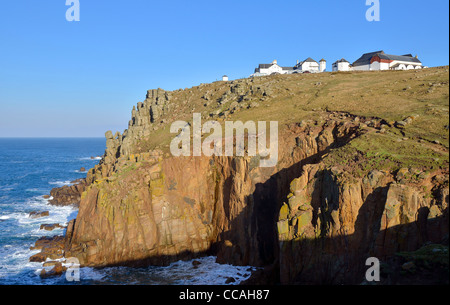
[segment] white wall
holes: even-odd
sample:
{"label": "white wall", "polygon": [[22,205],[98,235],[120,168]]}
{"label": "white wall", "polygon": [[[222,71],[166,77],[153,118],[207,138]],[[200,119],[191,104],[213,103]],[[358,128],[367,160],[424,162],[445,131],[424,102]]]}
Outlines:
{"label": "white wall", "polygon": [[339,62],[335,64],[333,64],[332,72],[333,71],[350,71],[350,63],[346,62]]}
{"label": "white wall", "polygon": [[347,62],[339,62],[338,65],[338,70],[341,71],[349,71],[350,69],[350,64]]}
{"label": "white wall", "polygon": [[414,69],[418,69],[422,68],[422,64],[420,63],[414,63],[402,61],[392,61],[394,62],[390,63],[390,67],[400,64],[399,66],[394,69],[399,70],[405,70]]}
{"label": "white wall", "polygon": [[326,70],[326,62],[320,62],[319,65],[319,71],[322,72]]}
{"label": "white wall", "polygon": [[319,64],[318,64],[314,62],[306,62],[302,64],[301,69],[302,71],[306,71],[317,72],[319,71]]}
{"label": "white wall", "polygon": [[273,73],[277,73],[284,74],[287,72],[283,71],[281,67],[275,64],[276,65],[273,65],[267,69],[260,69],[260,73],[263,74],[269,75]]}
{"label": "white wall", "polygon": [[381,64],[378,62],[376,61],[370,64],[370,70],[376,70],[374,71],[381,70]]}
{"label": "white wall", "polygon": [[364,65],[353,67],[352,69],[356,71],[369,71],[370,69],[370,64],[368,65]]}

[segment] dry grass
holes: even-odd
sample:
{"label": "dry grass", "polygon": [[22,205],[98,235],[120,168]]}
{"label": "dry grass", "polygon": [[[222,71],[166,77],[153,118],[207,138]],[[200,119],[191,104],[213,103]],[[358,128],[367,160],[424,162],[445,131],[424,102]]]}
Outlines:
{"label": "dry grass", "polygon": [[[172,112],[165,116],[166,124],[162,126],[147,139],[140,139],[141,151],[158,147],[166,150],[174,135],[169,133],[170,123],[176,120],[192,121],[192,112],[202,113],[203,123],[211,119],[221,122],[228,120],[278,121],[280,127],[305,120],[322,120],[328,111],[346,112],[363,117],[376,117],[392,123],[413,115],[417,118],[403,130],[389,128],[386,135],[368,134],[352,143],[353,148],[368,156],[382,155],[393,161],[385,164],[416,165],[422,163],[428,166],[435,162],[437,166],[447,166],[443,160],[448,158],[449,138],[448,127],[449,121],[449,66],[419,70],[405,71],[357,72],[349,72],[310,74],[276,75],[251,79],[243,79],[227,82],[217,82],[172,92],[172,103],[176,104]],[[241,102],[246,105],[256,101],[260,106],[248,109],[244,107],[231,114],[210,118],[209,114],[220,109],[224,111],[230,104],[238,99],[219,105],[217,101],[232,87],[240,84],[243,88],[260,87],[270,92],[268,97],[262,99],[258,96],[249,95]],[[206,95],[209,99],[202,98]]]}

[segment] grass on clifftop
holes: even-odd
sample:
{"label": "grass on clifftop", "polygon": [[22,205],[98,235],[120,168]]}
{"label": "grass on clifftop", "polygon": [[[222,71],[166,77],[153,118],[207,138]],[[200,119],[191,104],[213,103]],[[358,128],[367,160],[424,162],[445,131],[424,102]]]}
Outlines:
{"label": "grass on clifftop", "polygon": [[442,149],[439,145],[435,145],[428,143],[421,143],[416,140],[404,140],[396,135],[391,133],[382,134],[374,133],[369,134],[365,134],[353,140],[347,145],[331,151],[324,159],[324,163],[330,167],[338,165],[355,177],[362,177],[374,169],[394,172],[402,168],[411,168],[426,172],[448,168],[448,150]]}
{"label": "grass on clifftop", "polygon": [[[278,75],[207,84],[183,90],[172,91],[172,102],[176,104],[172,111],[163,117],[166,123],[162,125],[147,139],[140,139],[138,151],[147,151],[151,149],[158,148],[168,151],[168,145],[175,135],[169,133],[170,123],[176,120],[192,121],[192,113],[202,112],[202,124],[208,120],[259,121],[278,121],[280,129],[287,124],[308,120],[323,121],[330,111],[344,112],[363,117],[375,117],[390,123],[403,120],[409,116],[415,116],[414,122],[401,130],[391,126],[385,134],[368,133],[352,141],[347,145],[327,156],[330,163],[346,164],[351,161],[350,157],[357,153],[371,161],[364,166],[391,169],[405,167],[418,167],[429,168],[448,167],[449,131],[449,66],[419,70],[397,71],[344,72],[309,74]],[[251,87],[259,87],[268,92],[268,96],[263,98],[256,95],[244,96],[242,103],[256,105],[250,108],[242,107],[233,113],[210,117],[211,114],[227,109],[231,103],[238,102],[237,98],[219,105],[220,98],[234,86],[240,86],[245,94]]]}

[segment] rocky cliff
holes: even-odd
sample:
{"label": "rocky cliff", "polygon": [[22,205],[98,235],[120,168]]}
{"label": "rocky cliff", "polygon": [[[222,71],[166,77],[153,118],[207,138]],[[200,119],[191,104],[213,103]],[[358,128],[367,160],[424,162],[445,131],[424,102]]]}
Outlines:
{"label": "rocky cliff", "polygon": [[[100,163],[88,172],[77,218],[69,224],[64,243],[64,257],[77,257],[85,266],[131,265],[165,265],[178,259],[187,259],[207,254],[215,254],[219,262],[243,265],[272,266],[272,281],[286,283],[356,283],[362,281],[365,261],[369,255],[384,259],[402,251],[414,251],[428,242],[440,243],[448,234],[448,134],[443,123],[448,116],[448,67],[437,69],[396,73],[370,73],[275,76],[209,84],[188,89],[169,92],[160,89],[148,91],[145,101],[133,108],[128,128],[123,134],[106,132],[107,149]],[[190,121],[193,112],[201,113],[202,119],[227,120],[277,120],[279,124],[279,158],[276,167],[267,168],[259,167],[260,157],[173,157],[168,151],[168,143],[173,136],[168,131],[169,124],[180,119]],[[398,108],[398,99],[405,103]]]}
{"label": "rocky cliff", "polygon": [[[428,242],[441,243],[448,235],[448,177],[439,170],[413,183],[406,183],[401,179],[399,171],[396,176],[384,171],[373,170],[360,179],[349,179],[339,166],[328,168],[320,164],[304,166],[300,177],[291,182],[291,191],[285,204],[281,207],[277,224],[280,244],[280,267],[281,281],[285,283],[295,282],[304,283],[326,283],[330,284],[355,283],[355,279],[362,279],[367,268],[365,264],[367,258],[375,257],[381,260],[403,251],[413,251]],[[432,196],[425,190],[431,190]]]}

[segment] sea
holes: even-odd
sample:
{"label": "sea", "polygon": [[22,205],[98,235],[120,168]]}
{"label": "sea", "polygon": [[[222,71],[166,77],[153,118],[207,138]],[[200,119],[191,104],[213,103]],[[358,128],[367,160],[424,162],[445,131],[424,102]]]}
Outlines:
{"label": "sea", "polygon": [[[79,171],[83,167],[87,170],[98,163],[105,150],[105,138],[0,138],[0,285],[165,285],[223,285],[232,278],[235,280],[228,285],[235,285],[248,278],[255,269],[249,266],[235,266],[216,263],[216,257],[211,256],[195,259],[201,264],[194,266],[192,261],[179,261],[165,267],[150,266],[143,268],[117,267],[103,268],[80,268],[80,281],[68,281],[65,275],[46,279],[39,277],[44,264],[29,262],[29,258],[40,251],[30,249],[39,238],[44,236],[65,235],[65,228],[50,231],[40,230],[41,224],[58,224],[65,225],[77,216],[77,208],[71,206],[65,207],[51,206],[43,196],[49,194],[52,188],[70,185],[74,180],[86,177],[86,172]],[[29,218],[29,213],[34,211],[49,211],[49,216],[35,219]]]}

